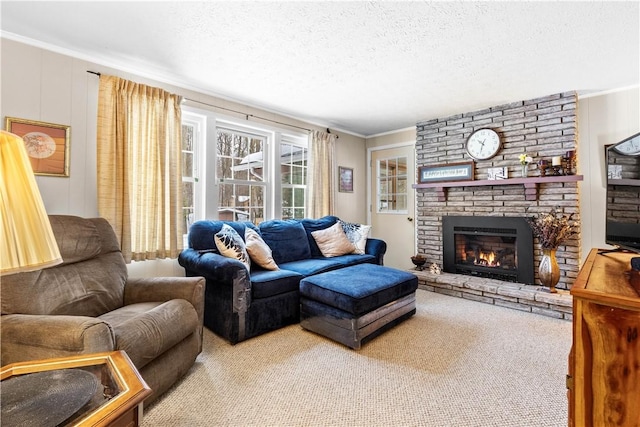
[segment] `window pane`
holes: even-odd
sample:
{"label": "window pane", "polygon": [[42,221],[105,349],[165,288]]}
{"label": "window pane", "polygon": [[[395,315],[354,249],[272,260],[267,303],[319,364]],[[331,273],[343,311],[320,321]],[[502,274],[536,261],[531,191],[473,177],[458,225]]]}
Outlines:
{"label": "window pane", "polygon": [[378,165],[378,174],[380,178],[388,176],[387,175],[387,164],[386,160],[379,160]]}
{"label": "window pane", "polygon": [[217,162],[217,177],[221,179],[232,179],[232,159],[225,157],[218,157]]}
{"label": "window pane", "polygon": [[305,174],[306,170],[303,168],[299,166],[294,166],[291,168],[292,174],[292,184],[300,185],[304,185],[305,183]]}
{"label": "window pane", "polygon": [[404,177],[397,179],[397,188],[396,192],[399,193],[406,194],[407,192],[407,179]]}
{"label": "window pane", "polygon": [[292,196],[293,189],[284,187],[282,189],[282,206],[283,208],[288,207],[292,207],[294,206],[293,199],[293,194]]}
{"label": "window pane", "polygon": [[298,188],[294,189],[294,202],[296,207],[304,207],[305,205],[305,190],[301,188]]}
{"label": "window pane", "polygon": [[382,178],[379,183],[380,192],[381,196],[383,194],[387,194],[389,191],[388,179]]}
{"label": "window pane", "polygon": [[403,157],[398,159],[397,160],[398,171],[397,174],[399,176],[406,176],[407,174],[407,158]]}
{"label": "window pane", "polygon": [[183,161],[183,166],[182,173],[184,177],[194,177],[193,160],[193,153],[183,151],[182,155]]}
{"label": "window pane", "polygon": [[186,124],[182,126],[182,151],[189,151],[194,152],[194,139],[195,127],[192,125]]}
{"label": "window pane", "polygon": [[[263,181],[263,171],[264,167],[263,158],[264,138],[233,131],[227,129],[219,128],[217,134],[217,156],[219,160],[219,166],[224,166],[218,169],[217,176],[220,179],[230,179],[248,181]],[[220,163],[221,159],[228,159],[227,162]]]}
{"label": "window pane", "polygon": [[291,184],[292,182],[292,170],[291,166],[287,165],[281,165],[281,182],[284,184]]}
{"label": "window pane", "polygon": [[264,187],[254,185],[221,183],[219,189],[218,216],[220,220],[237,221],[250,221],[256,224],[264,220]]}

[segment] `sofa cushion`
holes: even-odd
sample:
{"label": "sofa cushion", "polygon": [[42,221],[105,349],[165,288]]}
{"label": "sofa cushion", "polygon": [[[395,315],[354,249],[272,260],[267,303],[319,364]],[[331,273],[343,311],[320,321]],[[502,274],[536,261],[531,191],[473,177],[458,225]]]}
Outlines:
{"label": "sofa cushion", "polygon": [[342,310],[357,316],[367,313],[389,302],[394,301],[415,291],[418,285],[418,281],[415,275],[405,271],[372,264],[362,264],[332,271],[303,279],[300,284],[300,294],[307,298]]}
{"label": "sofa cushion", "polygon": [[214,237],[216,246],[221,255],[239,260],[246,266],[247,270],[250,270],[251,265],[251,261],[247,251],[245,243],[241,236],[229,224],[224,224],[221,229]]}
{"label": "sofa cushion", "polygon": [[259,229],[263,239],[271,249],[274,261],[282,268],[281,264],[293,261],[310,258],[311,254],[308,239],[303,225],[298,220],[269,220],[260,224]]}
{"label": "sofa cushion", "polygon": [[277,270],[261,270],[252,272],[251,279],[252,299],[254,300],[273,296],[292,291],[298,291],[299,287],[299,281],[303,278],[302,274],[288,270],[281,269]]}
{"label": "sofa cushion", "polygon": [[355,247],[351,241],[347,237],[340,223],[338,222],[330,227],[323,230],[318,230],[311,233],[317,244],[323,256],[328,257],[334,257],[354,252]]}
{"label": "sofa cushion", "polygon": [[348,254],[331,258],[336,263],[340,264],[340,267],[345,267],[353,265],[368,263],[373,264],[377,264],[377,260],[375,256],[367,254],[362,255],[350,253],[352,254]]}
{"label": "sofa cushion", "polygon": [[354,223],[339,221],[347,237],[354,245],[355,249],[353,253],[360,254],[365,254],[366,245],[369,233],[371,229],[371,225],[366,225]]}
{"label": "sofa cushion", "polygon": [[316,242],[311,233],[315,231],[327,229],[333,225],[338,221],[338,217],[334,216],[325,216],[318,219],[301,219],[300,222],[303,226],[307,234],[307,240],[308,238],[312,258],[323,256]]}
{"label": "sofa cushion", "polygon": [[245,228],[245,242],[247,251],[252,261],[259,266],[268,270],[278,270],[278,266],[273,259],[272,251],[262,238],[258,232],[250,228]]}
{"label": "sofa cushion", "polygon": [[340,261],[340,257],[327,258],[322,257],[318,258],[311,258],[287,263],[279,264],[281,269],[292,271],[301,274],[306,277],[339,268],[343,267],[345,265]]}
{"label": "sofa cushion", "polygon": [[114,331],[117,350],[125,350],[138,370],[197,330],[198,324],[198,316],[192,304],[182,299],[175,299],[163,303],[159,302],[140,303],[128,305],[98,317],[111,325]]}

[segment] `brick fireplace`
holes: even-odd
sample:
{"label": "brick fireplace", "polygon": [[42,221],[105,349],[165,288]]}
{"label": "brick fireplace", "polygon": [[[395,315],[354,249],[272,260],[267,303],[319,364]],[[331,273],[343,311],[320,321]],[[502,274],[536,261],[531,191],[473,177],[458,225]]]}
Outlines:
{"label": "brick fireplace", "polygon": [[[519,154],[526,153],[536,161],[564,155],[569,150],[577,151],[576,96],[572,91],[498,106],[485,109],[417,123],[416,155],[417,166],[438,165],[471,160],[465,150],[465,139],[475,130],[482,128],[491,128],[499,132],[503,146],[496,156],[488,160],[475,162],[474,180],[487,180],[488,168],[508,166],[510,177],[519,176],[521,167],[518,161]],[[435,262],[442,267],[444,262],[443,231],[443,217],[523,217],[547,212],[553,207],[566,214],[575,213],[574,218],[579,220],[579,191],[577,181],[558,182],[549,180],[536,183],[534,190],[522,183],[515,185],[504,185],[505,181],[480,185],[458,185],[447,188],[445,195],[433,188],[416,188],[417,241],[418,253],[426,255],[428,264]],[[580,241],[580,232],[577,238],[558,248],[557,255],[561,276],[557,288],[569,290],[579,271]],[[538,283],[537,270],[541,256],[540,245],[534,240],[533,249],[534,283]],[[530,177],[539,177],[539,170],[530,164]],[[528,283],[518,278],[518,283]]]}

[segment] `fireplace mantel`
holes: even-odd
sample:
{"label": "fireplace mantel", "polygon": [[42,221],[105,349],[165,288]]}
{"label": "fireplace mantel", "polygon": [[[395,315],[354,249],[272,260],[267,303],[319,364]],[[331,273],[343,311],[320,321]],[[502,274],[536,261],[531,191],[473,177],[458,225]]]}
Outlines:
{"label": "fireplace mantel", "polygon": [[525,191],[525,200],[530,201],[537,201],[538,184],[561,182],[575,182],[583,180],[583,175],[559,175],[554,176],[519,178],[512,178],[500,180],[479,180],[457,181],[414,184],[411,187],[415,189],[428,188],[434,188],[438,196],[438,201],[446,201],[447,197],[447,188],[454,187],[485,186],[493,186],[516,185],[520,184],[524,185]]}

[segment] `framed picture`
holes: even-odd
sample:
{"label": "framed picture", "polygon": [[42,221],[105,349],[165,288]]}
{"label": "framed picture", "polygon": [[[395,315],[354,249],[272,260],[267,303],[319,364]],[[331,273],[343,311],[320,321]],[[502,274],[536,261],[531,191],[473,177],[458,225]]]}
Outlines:
{"label": "framed picture", "polygon": [[474,180],[474,161],[469,162],[464,162],[439,165],[423,166],[419,168],[418,179],[418,184],[442,181]]}
{"label": "framed picture", "polygon": [[16,118],[10,117],[6,117],[5,129],[9,132],[13,133],[19,136],[23,139],[33,170],[36,175],[41,175],[69,177],[69,160],[70,126]]}
{"label": "framed picture", "polygon": [[488,168],[488,180],[496,180],[507,179],[508,177],[508,167],[504,166],[506,167],[502,167]]}
{"label": "framed picture", "polygon": [[353,168],[350,168],[339,166],[339,192],[353,192]]}

